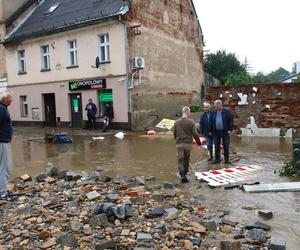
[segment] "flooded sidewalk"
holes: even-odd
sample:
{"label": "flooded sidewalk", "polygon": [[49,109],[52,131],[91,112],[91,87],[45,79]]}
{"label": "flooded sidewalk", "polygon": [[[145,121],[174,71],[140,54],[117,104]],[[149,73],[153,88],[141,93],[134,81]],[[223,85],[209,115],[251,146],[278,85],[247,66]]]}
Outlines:
{"label": "flooded sidewalk", "polygon": [[[42,138],[47,131],[47,129],[17,128],[11,147],[11,179],[26,173],[32,176],[36,176],[44,169],[48,162],[52,162],[62,170],[77,170],[84,171],[93,170],[97,167],[102,167],[107,175],[114,176],[118,175],[141,176],[154,176],[158,182],[169,182],[180,183],[176,176],[177,168],[175,143],[171,133],[152,137],[131,133],[122,140],[115,138],[112,133],[101,134],[105,140],[94,140],[93,137],[101,136],[97,131],[79,130],[63,130],[71,135],[73,144],[48,144],[29,139],[36,138]],[[245,193],[238,189],[228,190],[221,188],[211,189],[204,183],[195,180],[187,185],[181,187],[184,191],[196,197],[207,206],[215,209],[222,208],[230,210],[230,216],[237,218],[242,221],[260,220],[270,225],[272,229],[272,234],[287,240],[287,249],[297,249],[300,244],[300,226],[294,221],[300,221],[300,193],[296,192],[278,193],[267,193],[253,194]],[[240,159],[236,164],[240,166],[249,165],[261,165],[263,169],[256,172],[253,181],[258,181],[262,183],[294,181],[285,177],[279,177],[279,173],[284,161],[291,158],[291,140],[274,138],[243,138],[233,136],[231,145],[233,150]],[[207,153],[205,149],[194,146],[192,152],[191,162],[195,169],[203,171],[221,168],[225,165],[214,165],[206,161]],[[270,220],[263,220],[256,214],[259,209],[271,210],[275,216]]]}

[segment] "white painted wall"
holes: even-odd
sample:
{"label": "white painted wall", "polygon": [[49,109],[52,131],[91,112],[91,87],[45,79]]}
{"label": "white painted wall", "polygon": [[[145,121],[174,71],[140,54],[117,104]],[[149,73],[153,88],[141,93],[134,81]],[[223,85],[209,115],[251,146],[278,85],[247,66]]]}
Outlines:
{"label": "white painted wall", "polygon": [[[37,83],[54,82],[66,80],[101,77],[118,75],[122,75],[126,74],[125,54],[125,45],[124,28],[122,24],[116,21],[100,24],[56,34],[24,41],[17,45],[13,46],[7,46],[6,52],[8,80],[10,86],[32,83]],[[92,68],[91,65],[95,65],[95,59],[98,54],[97,42],[99,34],[109,33],[110,42],[110,55],[111,63],[103,65],[104,70]],[[78,68],[66,69],[69,65],[68,52],[68,41],[77,39],[77,46]],[[50,52],[50,65],[51,71],[45,72],[41,72],[41,46],[49,44]],[[27,74],[22,75],[18,75],[18,50],[25,50],[26,68]]]}

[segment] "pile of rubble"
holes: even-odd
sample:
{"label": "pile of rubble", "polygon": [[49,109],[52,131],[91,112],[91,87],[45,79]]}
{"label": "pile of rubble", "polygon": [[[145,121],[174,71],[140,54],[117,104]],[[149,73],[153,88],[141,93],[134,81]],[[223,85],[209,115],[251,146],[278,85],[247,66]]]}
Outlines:
{"label": "pile of rubble", "polygon": [[250,224],[242,224],[229,218],[230,211],[223,209],[211,210],[203,205],[199,199],[190,197],[182,193],[175,184],[171,183],[156,184],[154,176],[149,178],[120,176],[113,178],[105,175],[100,168],[90,173],[70,171],[61,171],[50,163],[47,168],[33,180],[28,174],[10,181],[9,188],[18,198],[13,202],[0,201],[0,249],[93,249],[97,250],[104,249],[164,249],[225,249],[268,249],[272,244],[278,246],[286,244],[270,237],[268,225],[258,222]]}

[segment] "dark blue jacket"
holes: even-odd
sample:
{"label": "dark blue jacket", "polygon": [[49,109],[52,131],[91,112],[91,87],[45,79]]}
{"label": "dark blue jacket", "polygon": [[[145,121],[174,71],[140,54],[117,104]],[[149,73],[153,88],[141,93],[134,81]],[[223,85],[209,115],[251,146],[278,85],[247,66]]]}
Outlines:
{"label": "dark blue jacket", "polygon": [[7,108],[4,104],[0,102],[0,143],[6,143],[11,142],[12,138],[12,125],[10,115]]}
{"label": "dark blue jacket", "polygon": [[[232,131],[233,129],[233,117],[231,111],[223,107],[222,112],[223,130],[227,133],[228,131]],[[213,111],[212,120],[212,128],[213,134],[215,134],[216,128],[216,117],[217,111],[215,110]]]}
{"label": "dark blue jacket", "polygon": [[201,116],[199,122],[199,127],[198,132],[203,135],[208,136],[209,136],[211,132],[212,134],[212,112],[208,112],[210,113],[210,121],[208,121],[208,117],[207,112],[204,112]]}
{"label": "dark blue jacket", "polygon": [[90,116],[95,116],[97,113],[97,106],[93,103],[88,103],[86,106],[85,110],[87,110],[87,115]]}

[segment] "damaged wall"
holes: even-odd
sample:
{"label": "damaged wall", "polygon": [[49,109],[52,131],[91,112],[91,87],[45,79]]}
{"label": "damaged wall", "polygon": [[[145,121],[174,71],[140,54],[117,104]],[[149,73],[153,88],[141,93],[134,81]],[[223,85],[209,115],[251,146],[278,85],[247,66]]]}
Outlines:
{"label": "damaged wall", "polygon": [[138,114],[147,112],[161,117],[175,115],[179,110],[181,105],[199,105],[200,99],[201,85],[204,81],[203,60],[203,45],[201,28],[198,23],[197,17],[194,9],[191,0],[177,0],[167,1],[155,0],[151,1],[133,0],[130,13],[125,17],[130,26],[128,31],[130,64],[132,65],[132,58],[139,56],[145,58],[145,69],[140,71],[141,84],[140,85],[138,73],[136,76],[132,93],[133,107],[134,126],[139,123]]}
{"label": "damaged wall", "polygon": [[212,102],[217,99],[221,99],[226,107],[230,108],[234,116],[234,123],[240,128],[244,128],[249,122],[249,117],[253,116],[258,127],[265,128],[293,128],[300,127],[300,83],[288,84],[276,83],[278,84],[262,84],[248,85],[236,87],[230,87],[224,86],[207,88],[205,95],[205,100]]}

